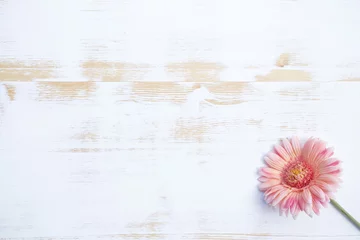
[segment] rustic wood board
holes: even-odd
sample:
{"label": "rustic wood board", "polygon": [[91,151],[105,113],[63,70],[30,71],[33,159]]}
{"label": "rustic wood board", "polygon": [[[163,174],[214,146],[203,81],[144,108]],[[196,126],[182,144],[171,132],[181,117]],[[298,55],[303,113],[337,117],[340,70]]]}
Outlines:
{"label": "rustic wood board", "polygon": [[117,239],[360,239],[359,231],[330,206],[312,219],[301,213],[297,220],[280,216],[263,202],[261,194],[257,189],[257,169],[263,165],[262,157],[279,138],[295,135],[320,137],[336,148],[336,156],[343,161],[343,184],[336,196],[338,201],[360,220],[358,138],[360,131],[360,61],[359,0],[302,1],[298,0],[259,0],[247,1],[225,0],[118,0],[0,0],[0,239],[14,240],[71,239],[98,240]]}

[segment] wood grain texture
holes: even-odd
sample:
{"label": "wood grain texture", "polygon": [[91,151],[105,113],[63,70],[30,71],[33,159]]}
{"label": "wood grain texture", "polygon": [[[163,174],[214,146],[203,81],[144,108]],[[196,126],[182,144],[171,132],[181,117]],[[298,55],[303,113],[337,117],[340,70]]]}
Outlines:
{"label": "wood grain texture", "polygon": [[312,218],[302,214],[295,220],[280,216],[265,204],[257,186],[257,169],[263,165],[262,157],[279,138],[295,135],[303,137],[317,136],[327,140],[343,163],[344,174],[342,187],[336,195],[339,202],[359,220],[360,216],[358,188],[359,169],[357,137],[360,133],[360,110],[353,106],[360,100],[360,32],[355,31],[360,23],[359,0],[299,1],[275,0],[236,1],[200,0],[167,1],[55,0],[50,3],[42,0],[0,0],[0,196],[0,240],[78,239],[82,240],[145,239],[360,239],[359,232],[331,206],[321,211],[321,216]]}

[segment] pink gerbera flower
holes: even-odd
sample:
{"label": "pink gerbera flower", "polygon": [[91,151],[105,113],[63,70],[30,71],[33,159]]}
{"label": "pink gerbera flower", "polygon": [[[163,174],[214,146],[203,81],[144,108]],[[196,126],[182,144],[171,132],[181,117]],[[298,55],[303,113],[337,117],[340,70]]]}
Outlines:
{"label": "pink gerbera flower", "polygon": [[291,139],[283,139],[281,144],[275,145],[274,150],[269,152],[265,158],[266,165],[268,166],[260,169],[260,176],[258,180],[260,181],[259,189],[264,193],[266,202],[271,205],[279,209],[280,214],[285,213],[287,217],[289,211],[295,219],[300,211],[304,211],[311,217],[313,212],[319,216],[319,209],[321,205],[325,207],[332,196],[331,194],[339,188],[340,161],[332,157],[334,151],[330,148],[326,148],[326,144],[322,140],[309,138],[302,148],[299,139],[295,137]]}

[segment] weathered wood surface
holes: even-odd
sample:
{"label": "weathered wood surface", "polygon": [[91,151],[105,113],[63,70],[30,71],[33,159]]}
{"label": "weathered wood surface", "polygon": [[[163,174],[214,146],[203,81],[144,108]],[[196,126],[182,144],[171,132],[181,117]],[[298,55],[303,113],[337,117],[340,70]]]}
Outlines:
{"label": "weathered wood surface", "polygon": [[18,240],[63,239],[225,239],[360,239],[359,232],[331,206],[312,219],[302,214],[297,220],[281,217],[265,205],[257,188],[256,171],[262,164],[262,157],[279,138],[293,135],[321,137],[336,149],[336,156],[343,161],[343,184],[336,196],[338,201],[360,220],[358,138],[360,131],[360,47],[359,14],[360,2],[355,0],[301,1],[280,0],[252,1],[185,0],[181,1],[149,0],[92,0],[30,0],[0,0],[0,239]]}

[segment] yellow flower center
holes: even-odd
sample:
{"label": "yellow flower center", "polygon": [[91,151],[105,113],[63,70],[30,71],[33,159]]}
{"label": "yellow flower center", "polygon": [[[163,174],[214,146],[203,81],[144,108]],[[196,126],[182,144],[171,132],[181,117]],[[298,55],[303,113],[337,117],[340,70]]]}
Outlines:
{"label": "yellow flower center", "polygon": [[313,178],[313,171],[311,167],[306,162],[299,160],[291,162],[284,168],[284,170],[282,174],[282,179],[285,184],[291,187],[298,188],[302,188],[306,186],[310,183]]}

